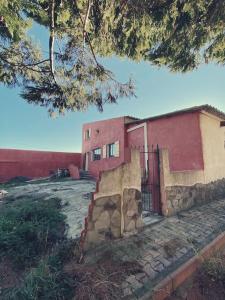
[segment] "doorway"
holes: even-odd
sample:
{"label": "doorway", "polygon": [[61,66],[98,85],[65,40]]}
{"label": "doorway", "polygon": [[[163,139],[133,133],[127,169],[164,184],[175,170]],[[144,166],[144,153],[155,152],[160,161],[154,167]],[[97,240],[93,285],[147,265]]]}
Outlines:
{"label": "doorway", "polygon": [[87,171],[88,171],[89,156],[89,152],[88,152],[84,154],[84,170]]}

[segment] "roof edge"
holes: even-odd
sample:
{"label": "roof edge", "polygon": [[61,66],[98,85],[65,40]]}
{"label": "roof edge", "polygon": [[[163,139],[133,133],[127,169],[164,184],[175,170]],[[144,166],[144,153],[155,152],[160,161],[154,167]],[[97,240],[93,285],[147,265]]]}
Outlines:
{"label": "roof edge", "polygon": [[210,105],[206,104],[205,105],[197,106],[192,107],[184,109],[171,112],[160,115],[157,115],[152,117],[136,120],[130,122],[129,124],[138,124],[143,122],[157,120],[157,119],[173,117],[174,116],[183,114],[190,113],[205,111],[223,120],[225,120],[225,113]]}

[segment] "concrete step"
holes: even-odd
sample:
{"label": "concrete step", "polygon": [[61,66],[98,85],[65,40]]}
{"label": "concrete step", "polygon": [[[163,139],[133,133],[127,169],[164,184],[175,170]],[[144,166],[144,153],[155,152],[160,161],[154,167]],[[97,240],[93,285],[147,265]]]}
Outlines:
{"label": "concrete step", "polygon": [[95,180],[93,176],[92,175],[91,176],[89,172],[84,170],[80,170],[80,179],[83,180]]}

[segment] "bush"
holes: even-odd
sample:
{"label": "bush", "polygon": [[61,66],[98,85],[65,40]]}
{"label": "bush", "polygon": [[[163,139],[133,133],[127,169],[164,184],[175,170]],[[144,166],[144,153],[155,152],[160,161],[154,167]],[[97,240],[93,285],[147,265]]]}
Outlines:
{"label": "bush", "polygon": [[34,265],[40,258],[43,253],[47,253],[58,242],[64,239],[65,223],[65,216],[59,211],[60,205],[60,199],[54,199],[33,201],[25,200],[20,200],[12,203],[8,203],[1,206],[0,215],[0,259],[7,256],[18,268],[23,268]]}

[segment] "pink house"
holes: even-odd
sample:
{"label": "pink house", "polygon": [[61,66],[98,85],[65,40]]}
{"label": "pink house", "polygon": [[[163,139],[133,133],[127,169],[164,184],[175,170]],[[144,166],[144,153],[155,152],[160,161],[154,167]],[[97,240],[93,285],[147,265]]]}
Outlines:
{"label": "pink house", "polygon": [[[168,212],[163,211],[163,198],[168,197],[168,190],[175,186],[184,187],[192,187],[199,183],[206,185],[217,180],[225,179],[225,114],[222,112],[208,105],[203,105],[144,119],[139,119],[127,116],[107,120],[84,124],[83,128],[82,159],[83,168],[93,176],[98,177],[101,171],[111,169],[129,160],[129,149],[135,147],[140,149],[140,156],[143,173],[143,177],[148,177],[147,180],[150,187],[150,191],[154,194],[154,185],[158,192],[158,196],[153,198],[153,210],[159,213],[168,214],[172,213],[173,207]],[[163,161],[164,165],[162,170]]]}

